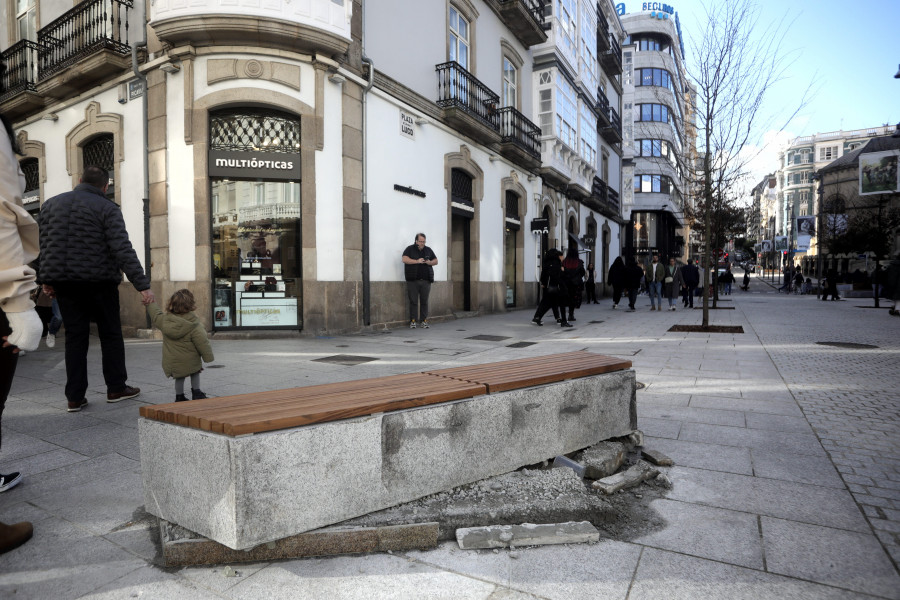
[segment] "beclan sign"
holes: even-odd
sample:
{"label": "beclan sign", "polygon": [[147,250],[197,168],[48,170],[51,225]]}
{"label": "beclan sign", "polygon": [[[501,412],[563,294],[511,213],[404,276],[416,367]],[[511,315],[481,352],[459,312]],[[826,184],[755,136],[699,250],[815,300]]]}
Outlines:
{"label": "beclan sign", "polygon": [[208,172],[209,176],[257,179],[282,180],[294,180],[299,181],[301,177],[300,153],[253,152],[238,152],[215,150],[210,150],[208,156]]}

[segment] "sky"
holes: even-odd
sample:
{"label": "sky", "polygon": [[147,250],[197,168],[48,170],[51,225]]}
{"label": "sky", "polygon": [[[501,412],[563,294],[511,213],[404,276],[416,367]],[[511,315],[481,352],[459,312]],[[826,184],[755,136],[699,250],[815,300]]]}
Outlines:
{"label": "sky", "polygon": [[[766,109],[772,114],[793,110],[811,83],[814,91],[807,105],[781,133],[774,131],[761,132],[763,151],[753,166],[755,182],[778,168],[777,153],[780,146],[793,137],[842,130],[862,129],[887,124],[894,126],[900,121],[900,79],[893,78],[900,68],[900,0],[826,0],[786,2],[782,0],[754,0],[759,16],[758,30],[762,34],[769,30],[769,25],[790,24],[781,49],[788,59],[785,77],[768,95]],[[704,4],[724,0],[666,0],[678,13],[681,24],[688,68],[691,64],[691,38],[700,36],[705,15]],[[643,2],[625,0],[626,12],[641,11]]]}

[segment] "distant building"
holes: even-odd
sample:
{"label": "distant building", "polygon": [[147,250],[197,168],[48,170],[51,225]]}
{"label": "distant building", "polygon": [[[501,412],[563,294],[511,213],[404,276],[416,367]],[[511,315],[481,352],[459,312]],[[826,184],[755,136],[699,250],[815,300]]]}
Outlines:
{"label": "distant building", "polygon": [[693,159],[686,150],[690,145],[685,135],[685,118],[687,113],[693,123],[693,113],[685,106],[693,100],[685,81],[683,62],[683,46],[679,31],[677,14],[654,10],[623,14],[622,22],[629,35],[623,48],[625,74],[623,87],[626,134],[624,178],[631,182],[624,193],[623,212],[626,223],[624,253],[638,255],[644,259],[654,252],[666,259],[670,257],[682,258],[685,252],[685,190],[684,161]]}
{"label": "distant building", "polygon": [[[791,236],[791,216],[817,215],[815,186],[811,177],[814,172],[848,153],[862,146],[873,137],[893,134],[893,127],[879,126],[866,129],[847,131],[836,131],[798,137],[790,141],[778,155],[779,167],[776,173],[779,191],[777,198],[776,223],[776,236]],[[808,256],[814,256],[817,252],[817,239],[814,237],[808,251],[795,253],[795,260]]]}

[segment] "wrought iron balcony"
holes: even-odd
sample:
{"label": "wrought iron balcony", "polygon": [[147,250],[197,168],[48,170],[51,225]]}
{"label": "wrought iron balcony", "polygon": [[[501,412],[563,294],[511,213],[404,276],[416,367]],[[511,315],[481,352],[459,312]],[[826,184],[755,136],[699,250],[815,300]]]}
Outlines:
{"label": "wrought iron balcony", "polygon": [[2,88],[3,92],[0,96],[0,103],[22,92],[34,92],[38,77],[38,54],[40,46],[36,42],[29,40],[21,40],[0,54],[0,61],[7,67],[2,76]]}
{"label": "wrought iron balcony", "polygon": [[597,50],[598,56],[610,49],[609,24],[603,12],[599,3],[598,2],[596,8],[598,21],[597,36]]}
{"label": "wrought iron balcony", "polygon": [[518,162],[523,162],[530,167],[535,167],[539,165],[541,156],[540,139],[541,132],[540,128],[528,119],[520,112],[512,107],[504,107],[498,110],[500,124],[501,144],[501,153]]}
{"label": "wrought iron balcony", "polygon": [[597,94],[598,101],[596,107],[599,115],[597,127],[599,132],[605,127],[609,126],[610,123],[609,118],[609,114],[610,106],[609,101],[602,89],[598,87]]}
{"label": "wrought iron balcony", "polygon": [[599,58],[602,66],[610,75],[618,75],[622,73],[622,56],[621,47],[611,34],[608,38],[610,45],[609,49],[599,54]]}
{"label": "wrought iron balcony", "polygon": [[546,42],[548,25],[545,21],[545,7],[549,4],[549,0],[492,0],[497,7],[505,23],[510,30],[526,47]]}
{"label": "wrought iron balcony", "polygon": [[43,80],[75,64],[92,55],[105,51],[124,56],[130,55],[128,12],[133,6],[133,0],[88,0],[79,4],[45,27],[38,31],[38,41],[41,48],[39,54],[39,77]]}
{"label": "wrought iron balcony", "polygon": [[608,114],[608,124],[604,126],[599,127],[600,134],[609,142],[616,145],[622,141],[622,128],[621,119],[615,109],[610,106]]}
{"label": "wrought iron balcony", "polygon": [[452,61],[435,66],[438,77],[438,106],[444,109],[444,116],[451,125],[464,132],[474,136],[482,141],[495,143],[500,141],[499,96],[455,61]]}
{"label": "wrought iron balcony", "polygon": [[615,190],[611,188],[608,188],[608,205],[613,212],[618,215],[620,211],[620,204],[619,193]]}

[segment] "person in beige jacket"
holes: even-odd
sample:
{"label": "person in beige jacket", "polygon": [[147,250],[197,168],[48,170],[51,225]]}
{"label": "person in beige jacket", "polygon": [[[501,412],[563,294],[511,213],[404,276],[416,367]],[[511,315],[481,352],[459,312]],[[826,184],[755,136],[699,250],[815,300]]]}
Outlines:
{"label": "person in beige jacket", "polygon": [[[20,350],[34,350],[39,344],[42,331],[42,324],[29,294],[35,287],[35,271],[27,264],[36,258],[38,253],[38,229],[34,220],[23,207],[22,196],[25,181],[14,151],[14,136],[7,120],[0,115],[4,131],[0,131],[0,335],[2,342],[0,349],[0,418],[10,390]],[[33,532],[32,524],[27,522],[10,525],[0,522],[0,554],[13,549],[30,539]],[[0,493],[10,489],[21,481],[20,473],[0,474]]]}

